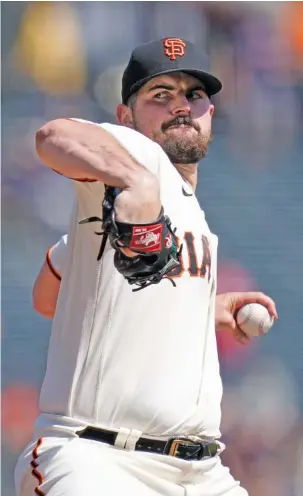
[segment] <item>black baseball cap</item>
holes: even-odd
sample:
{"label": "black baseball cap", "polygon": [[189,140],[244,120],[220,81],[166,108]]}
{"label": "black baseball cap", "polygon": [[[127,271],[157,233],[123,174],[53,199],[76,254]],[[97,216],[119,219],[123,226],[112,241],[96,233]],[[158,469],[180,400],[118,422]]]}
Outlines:
{"label": "black baseball cap", "polygon": [[137,46],[132,53],[128,64],[124,72],[122,80],[122,101],[125,105],[131,95],[144,85],[148,81],[157,76],[174,72],[183,72],[191,75],[200,80],[204,87],[205,92],[210,96],[219,92],[222,87],[222,83],[214,76],[203,69],[203,56],[201,50],[192,43],[180,38],[171,38],[167,37]]}

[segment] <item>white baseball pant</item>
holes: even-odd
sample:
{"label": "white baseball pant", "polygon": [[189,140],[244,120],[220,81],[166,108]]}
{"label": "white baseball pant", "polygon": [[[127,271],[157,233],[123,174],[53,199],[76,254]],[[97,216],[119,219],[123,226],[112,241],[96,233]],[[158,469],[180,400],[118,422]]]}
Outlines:
{"label": "white baseball pant", "polygon": [[98,441],[63,436],[41,438],[29,445],[20,456],[15,471],[16,496],[86,496],[90,495],[99,496],[118,496],[122,495],[143,496],[247,496],[247,493],[231,475],[228,468],[223,467],[219,457],[193,462],[166,456],[143,452],[122,450],[102,443]]}

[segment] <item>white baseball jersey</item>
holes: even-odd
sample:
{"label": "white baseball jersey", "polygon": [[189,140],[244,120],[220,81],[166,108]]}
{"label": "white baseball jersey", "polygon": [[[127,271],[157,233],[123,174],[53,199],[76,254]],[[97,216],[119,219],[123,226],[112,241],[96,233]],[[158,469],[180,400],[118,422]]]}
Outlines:
{"label": "white baseball jersey", "polygon": [[116,429],[122,428],[137,429],[148,435],[161,436],[195,434],[219,437],[222,388],[219,370],[214,321],[216,287],[217,239],[210,231],[195,195],[185,196],[182,188],[189,192],[190,187],[181,177],[160,146],[130,128],[102,123],[103,128],[114,135],[136,160],[159,177],[163,208],[176,228],[179,244],[183,246],[181,266],[170,274],[177,286],[166,280],[134,293],[132,288],[113,266],[114,251],[108,242],[101,261],[96,261],[101,241],[94,231],[101,231],[101,226],[95,223],[79,225],[79,221],[86,217],[102,215],[103,184],[99,182],[76,182],[77,198],[69,227],[66,261],[50,341],[46,373],[40,399],[41,416],[37,424],[81,423]]}

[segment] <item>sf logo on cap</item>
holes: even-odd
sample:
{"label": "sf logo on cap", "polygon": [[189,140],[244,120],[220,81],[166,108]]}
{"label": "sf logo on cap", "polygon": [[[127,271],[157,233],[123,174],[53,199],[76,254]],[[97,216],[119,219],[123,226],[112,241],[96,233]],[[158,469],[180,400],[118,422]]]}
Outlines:
{"label": "sf logo on cap", "polygon": [[172,61],[176,60],[177,57],[183,57],[185,54],[186,43],[182,40],[178,38],[167,38],[163,41],[164,49],[164,54],[169,57]]}

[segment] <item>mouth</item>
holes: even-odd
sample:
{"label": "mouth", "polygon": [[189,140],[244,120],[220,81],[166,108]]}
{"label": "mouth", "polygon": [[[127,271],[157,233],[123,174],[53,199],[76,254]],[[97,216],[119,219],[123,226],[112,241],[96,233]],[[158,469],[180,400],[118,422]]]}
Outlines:
{"label": "mouth", "polygon": [[190,117],[186,116],[187,117],[179,117],[174,120],[171,124],[166,127],[166,129],[194,129],[196,130],[194,125]]}
{"label": "mouth", "polygon": [[176,125],[176,124],[171,126],[168,128],[168,132],[170,130],[178,130],[187,132],[187,131],[191,130],[195,131],[194,127],[192,125],[184,124],[180,124]]}
{"label": "mouth", "polygon": [[175,124],[171,126],[170,125],[169,129],[172,128],[193,128],[193,126],[188,124]]}

